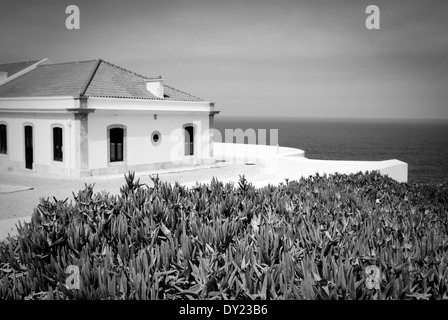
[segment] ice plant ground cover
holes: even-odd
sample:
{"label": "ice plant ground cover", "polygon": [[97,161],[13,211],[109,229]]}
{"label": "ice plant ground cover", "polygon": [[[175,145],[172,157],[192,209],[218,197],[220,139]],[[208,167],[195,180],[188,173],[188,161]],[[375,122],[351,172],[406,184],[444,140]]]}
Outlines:
{"label": "ice plant ground cover", "polygon": [[[157,177],[153,178],[154,186],[141,185],[132,173],[127,174],[119,195],[111,195],[104,192],[94,193],[94,186],[88,185],[76,195],[73,202],[55,199],[42,199],[35,209],[31,222],[19,227],[18,235],[10,238],[0,244],[0,299],[448,299],[448,183],[435,185],[413,185],[396,182],[373,171],[363,174],[319,176],[256,188],[242,176],[236,185],[215,180],[191,188],[161,182]],[[78,289],[65,286],[70,268],[79,270]]]}

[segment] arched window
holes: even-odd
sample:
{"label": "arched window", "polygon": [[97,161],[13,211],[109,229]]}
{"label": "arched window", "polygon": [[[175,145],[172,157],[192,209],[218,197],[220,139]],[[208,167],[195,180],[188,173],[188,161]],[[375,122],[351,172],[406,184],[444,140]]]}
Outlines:
{"label": "arched window", "polygon": [[63,160],[63,128],[58,126],[54,126],[52,130],[53,136],[53,160],[62,162]]}
{"label": "arched window", "polygon": [[7,125],[5,124],[0,124],[0,154],[7,154]]}
{"label": "arched window", "polygon": [[109,162],[117,162],[124,161],[125,138],[125,126],[114,126],[109,128]]}
{"label": "arched window", "polygon": [[184,128],[185,149],[185,156],[194,155],[194,126],[192,125],[185,125]]}

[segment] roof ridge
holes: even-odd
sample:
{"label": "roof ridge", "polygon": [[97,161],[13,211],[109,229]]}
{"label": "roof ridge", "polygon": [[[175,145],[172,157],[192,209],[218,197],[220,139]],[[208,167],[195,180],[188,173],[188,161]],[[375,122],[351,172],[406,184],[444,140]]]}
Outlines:
{"label": "roof ridge", "polygon": [[82,89],[79,93],[80,96],[84,96],[87,90],[95,75],[97,71],[100,64],[101,64],[102,60],[101,58],[100,58],[96,60],[96,64],[92,70],[85,84]]}
{"label": "roof ridge", "polygon": [[55,65],[72,64],[85,63],[89,62],[98,61],[98,59],[89,59],[91,60],[74,61],[67,62],[53,63],[42,65],[37,66],[39,67],[46,67]]}
{"label": "roof ridge", "polygon": [[112,63],[103,59],[101,59],[103,62],[108,64],[114,67],[122,70],[126,72],[140,77],[144,79],[151,79],[151,78],[138,73],[125,68]]}
{"label": "roof ridge", "polygon": [[196,99],[202,100],[203,102],[203,99],[198,97],[186,92],[173,87],[165,84],[164,86],[169,87],[171,89],[175,90],[179,92],[187,95],[192,97]]}

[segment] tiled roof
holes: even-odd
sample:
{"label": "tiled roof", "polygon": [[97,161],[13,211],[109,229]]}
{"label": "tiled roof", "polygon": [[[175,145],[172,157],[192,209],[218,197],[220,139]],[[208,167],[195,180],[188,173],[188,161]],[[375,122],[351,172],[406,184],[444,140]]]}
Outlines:
{"label": "tiled roof", "polygon": [[187,93],[174,88],[169,86],[165,84],[164,87],[164,93],[165,97],[164,100],[172,100],[191,101],[203,101],[203,99],[199,98]]}
{"label": "tiled roof", "polygon": [[27,73],[0,86],[0,97],[22,97],[65,96],[74,96],[122,98],[139,99],[164,100],[185,101],[204,101],[194,96],[164,84],[165,99],[159,98],[150,93],[146,88],[146,82],[149,78],[119,67],[101,59],[98,60],[42,65]]}
{"label": "tiled roof", "polygon": [[10,63],[4,64],[0,64],[0,72],[7,72],[7,76],[9,77],[22,70],[27,68],[32,65],[37,63],[40,60],[36,60],[32,61],[24,62]]}
{"label": "tiled roof", "polygon": [[[125,98],[142,99],[147,99],[162,100],[150,93],[146,88],[146,81],[153,78],[146,77],[141,75],[117,66],[106,61],[102,60],[98,67],[92,80],[85,91],[85,96],[100,97]],[[165,97],[163,100],[199,101],[203,101],[201,99],[166,85],[164,85],[164,91]]]}
{"label": "tiled roof", "polygon": [[81,91],[84,89],[94,69],[98,62],[95,59],[90,61],[76,62],[53,64],[41,65],[31,71],[24,74],[0,86],[0,97],[37,97],[60,96],[79,96]]}

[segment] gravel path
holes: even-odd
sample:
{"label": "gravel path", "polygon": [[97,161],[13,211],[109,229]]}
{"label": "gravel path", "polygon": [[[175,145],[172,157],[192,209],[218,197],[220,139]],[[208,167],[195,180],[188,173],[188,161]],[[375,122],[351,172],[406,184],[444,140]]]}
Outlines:
{"label": "gravel path", "polygon": [[[79,189],[84,189],[85,183],[90,184],[95,183],[94,191],[99,192],[105,190],[112,193],[117,194],[125,182],[123,175],[107,176],[80,178],[68,178],[45,174],[30,171],[28,172],[4,172],[0,173],[0,185],[4,185],[3,190],[17,190],[17,192],[1,192],[2,188],[0,188],[0,225],[2,220],[15,219],[30,216],[37,205],[41,197],[55,197],[59,200],[63,200],[67,198],[72,199],[72,192],[77,193]],[[267,181],[274,181],[275,177],[264,174],[262,168],[257,165],[232,165],[222,164],[216,166],[198,169],[185,170],[176,172],[159,172],[159,179],[173,183],[177,181],[188,186],[194,185],[196,181],[209,183],[213,176],[224,182],[237,180],[240,174],[244,174],[247,179],[256,185],[265,183]],[[145,172],[147,173],[135,174],[140,178],[140,182],[152,187],[152,182],[149,177],[149,174],[154,174],[157,172]]]}

